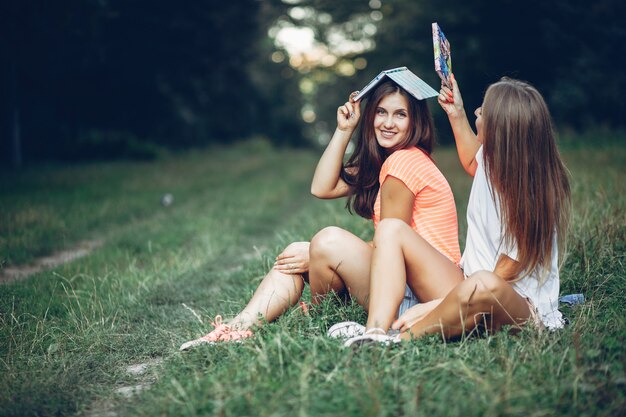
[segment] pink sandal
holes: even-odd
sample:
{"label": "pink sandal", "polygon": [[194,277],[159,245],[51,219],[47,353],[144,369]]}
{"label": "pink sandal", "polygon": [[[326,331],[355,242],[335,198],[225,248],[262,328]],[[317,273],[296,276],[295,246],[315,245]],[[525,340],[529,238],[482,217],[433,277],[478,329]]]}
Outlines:
{"label": "pink sandal", "polygon": [[235,329],[230,326],[223,323],[221,315],[217,315],[214,322],[210,323],[214,326],[214,330],[202,337],[185,343],[181,345],[180,350],[183,351],[195,346],[202,344],[214,344],[218,342],[240,342],[244,339],[251,337],[254,334],[249,330],[243,330]]}

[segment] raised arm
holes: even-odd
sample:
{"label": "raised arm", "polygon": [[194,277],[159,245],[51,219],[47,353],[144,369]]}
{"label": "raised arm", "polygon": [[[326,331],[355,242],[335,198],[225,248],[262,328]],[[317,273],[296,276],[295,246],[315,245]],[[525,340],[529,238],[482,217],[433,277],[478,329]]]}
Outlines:
{"label": "raised arm", "polygon": [[451,80],[453,88],[451,92],[447,87],[442,86],[438,100],[439,103],[448,116],[453,132],[461,164],[467,173],[474,176],[477,167],[475,157],[481,145],[471,127],[464,109],[462,97],[453,74]]}
{"label": "raised arm", "polygon": [[340,178],[340,173],[343,168],[343,158],[350,139],[358,123],[360,116],[360,102],[355,102],[351,99],[337,109],[337,127],[330,141],[320,159],[317,165],[313,178],[311,186],[311,193],[315,196],[322,199],[329,199],[341,197],[348,195],[350,191],[350,187],[345,181]]}

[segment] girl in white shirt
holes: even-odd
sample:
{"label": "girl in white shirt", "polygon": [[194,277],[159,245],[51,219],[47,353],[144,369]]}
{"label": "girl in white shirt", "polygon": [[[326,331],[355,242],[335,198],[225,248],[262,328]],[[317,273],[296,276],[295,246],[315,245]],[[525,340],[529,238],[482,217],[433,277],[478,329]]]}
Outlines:
{"label": "girl in white shirt", "polygon": [[[390,301],[399,298],[405,282],[419,297],[424,283],[436,281],[436,263],[445,262],[431,257],[432,248],[412,230],[394,219],[381,220],[374,239],[375,249],[372,259],[369,313],[366,334],[349,339],[346,345],[371,341],[392,342],[438,332],[448,338],[470,332],[478,326],[494,331],[505,325],[520,326],[530,322],[540,327],[557,328],[562,326],[561,313],[557,310],[559,287],[558,251],[563,245],[569,219],[570,189],[565,167],[558,153],[548,109],[540,93],[526,82],[505,78],[487,88],[482,107],[475,110],[477,134],[473,132],[464,110],[461,94],[452,75],[452,91],[443,86],[438,100],[448,116],[452,127],[460,160],[464,168],[474,179],[467,209],[468,230],[465,249],[459,271],[466,277],[443,298],[431,299],[408,310],[394,322],[395,311],[389,307]],[[402,333],[396,336],[386,335],[390,326]]]}

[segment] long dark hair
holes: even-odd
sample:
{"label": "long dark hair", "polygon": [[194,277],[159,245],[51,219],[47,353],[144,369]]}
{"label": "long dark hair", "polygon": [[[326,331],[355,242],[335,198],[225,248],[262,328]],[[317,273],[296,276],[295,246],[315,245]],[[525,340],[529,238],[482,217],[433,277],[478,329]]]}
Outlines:
{"label": "long dark hair", "polygon": [[[419,147],[429,155],[431,154],[435,140],[435,132],[431,114],[425,100],[417,100],[393,81],[387,80],[379,85],[371,94],[365,105],[354,152],[345,164],[341,174],[342,179],[353,189],[346,206],[350,212],[354,211],[360,216],[369,219],[373,216],[375,202],[379,189],[379,174],[382,166],[387,157],[397,150],[413,147]],[[374,122],[378,105],[383,98],[394,93],[399,93],[407,99],[408,104],[409,130],[405,139],[392,149],[385,149],[378,144],[375,133]]]}
{"label": "long dark hair", "polygon": [[549,273],[554,241],[563,250],[569,221],[570,205],[570,188],[566,169],[559,155],[548,108],[541,94],[533,87],[525,82],[508,78],[503,78],[498,82],[490,86],[486,92],[482,108],[484,148],[484,162],[487,175],[498,196],[503,224],[504,244],[517,246],[519,267],[515,274],[520,278],[531,273],[538,267]]}

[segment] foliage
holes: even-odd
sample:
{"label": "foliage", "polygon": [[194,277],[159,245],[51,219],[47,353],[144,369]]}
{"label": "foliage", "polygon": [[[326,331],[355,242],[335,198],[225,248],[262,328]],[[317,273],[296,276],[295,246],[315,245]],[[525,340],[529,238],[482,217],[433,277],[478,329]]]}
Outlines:
{"label": "foliage", "polygon": [[[333,75],[313,77],[328,80],[328,85],[318,87],[319,92],[315,101],[320,113],[320,120],[331,122],[337,105],[344,102],[350,92],[360,88],[382,70],[399,66],[408,66],[437,90],[440,82],[434,71],[431,31],[431,23],[438,21],[452,45],[453,69],[463,94],[467,110],[471,111],[480,105],[486,87],[503,76],[525,79],[537,87],[546,98],[557,125],[581,131],[599,126],[624,128],[626,107],[618,92],[626,90],[626,77],[623,72],[616,71],[616,57],[626,54],[626,34],[622,24],[626,4],[618,0],[602,0],[597,2],[567,1],[548,2],[535,0],[521,2],[510,0],[495,3],[487,0],[470,1],[454,0],[443,2],[404,0],[383,1],[380,10],[384,18],[376,24],[378,30],[374,38],[376,46],[373,50],[355,55],[351,59],[366,58],[367,68],[350,77]],[[433,99],[431,105],[442,142],[452,143],[452,137],[443,113]],[[326,68],[318,68],[319,72],[328,72]]]}
{"label": "foliage", "polygon": [[[70,0],[61,4],[38,0],[25,2],[11,0],[2,4],[0,11],[0,47],[5,53],[0,70],[0,76],[10,93],[2,97],[0,119],[3,156],[9,155],[13,135],[21,136],[25,159],[90,158],[90,149],[81,148],[82,138],[100,130],[102,136],[123,133],[139,141],[175,148],[184,148],[218,142],[229,142],[255,135],[281,136],[281,142],[291,143],[300,139],[299,108],[292,83],[276,83],[276,66],[269,60],[267,30],[271,24],[272,13],[258,1],[218,2],[195,0],[174,4],[169,2],[140,0],[122,1]],[[272,113],[269,108],[289,96],[289,111]],[[118,153],[103,147],[98,157],[118,158]],[[251,78],[250,72],[262,75],[260,80]]]}
{"label": "foliage", "polygon": [[[626,33],[621,26],[626,2],[616,0],[544,2],[539,0],[490,2],[486,0],[434,2],[407,0],[364,1],[284,0],[222,2],[191,0],[175,4],[160,0],[68,0],[63,2],[6,0],[0,4],[0,79],[5,92],[0,99],[0,159],[4,162],[38,161],[49,159],[92,159],[94,147],[83,147],[85,137],[95,134],[114,141],[122,135],[133,139],[116,143],[131,149],[103,146],[96,151],[97,159],[134,155],[136,149],[187,148],[214,143],[228,143],[252,136],[264,136],[280,145],[310,145],[312,140],[324,140],[332,131],[337,106],[384,68],[407,65],[435,87],[440,84],[433,70],[430,23],[438,20],[452,44],[453,66],[470,110],[480,105],[485,87],[504,75],[530,80],[545,95],[558,126],[580,130],[599,127],[624,128],[624,104],[620,94],[626,87],[626,75],[616,67],[617,58],[626,53]],[[283,53],[269,34],[281,24],[310,27],[320,44],[338,46],[349,41],[368,41],[359,52],[336,52],[335,63],[295,68],[288,60],[271,60],[273,52]],[[302,108],[314,109],[316,122],[303,123]],[[447,125],[439,131],[443,143],[452,141]],[[443,121],[444,115],[433,100],[432,105],[436,121]],[[300,18],[293,10],[307,11]]]}

